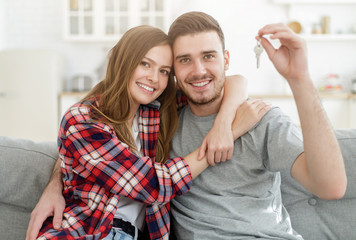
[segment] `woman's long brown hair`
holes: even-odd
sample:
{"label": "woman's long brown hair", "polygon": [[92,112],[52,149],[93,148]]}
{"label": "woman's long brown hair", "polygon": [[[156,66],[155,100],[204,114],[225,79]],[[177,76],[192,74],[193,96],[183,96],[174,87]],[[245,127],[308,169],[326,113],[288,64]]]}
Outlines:
{"label": "woman's long brown hair", "polygon": [[[136,149],[131,132],[131,128],[128,123],[129,115],[133,100],[128,88],[130,80],[136,68],[150,49],[156,46],[169,44],[167,35],[159,29],[149,26],[140,26],[131,29],[125,33],[117,44],[112,48],[105,78],[100,82],[85,96],[84,101],[94,97],[98,97],[98,105],[91,107],[93,118],[109,124],[114,128],[117,135],[120,140],[128,145],[135,153]],[[158,143],[155,161],[164,163],[168,158],[172,139],[176,129],[178,120],[175,100],[176,90],[174,80],[170,74],[167,87],[157,100],[161,103],[160,109],[161,117]]]}

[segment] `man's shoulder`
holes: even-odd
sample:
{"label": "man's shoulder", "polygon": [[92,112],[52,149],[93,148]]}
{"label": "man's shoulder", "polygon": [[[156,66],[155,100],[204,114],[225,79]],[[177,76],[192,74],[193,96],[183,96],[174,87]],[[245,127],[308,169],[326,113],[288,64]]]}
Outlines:
{"label": "man's shoulder", "polygon": [[255,126],[265,124],[276,119],[280,117],[286,116],[281,109],[277,106],[273,106],[261,119]]}
{"label": "man's shoulder", "polygon": [[290,117],[283,112],[279,107],[275,106],[273,106],[262,118],[251,130],[255,130],[269,128],[274,125],[278,125],[282,124],[293,123]]}

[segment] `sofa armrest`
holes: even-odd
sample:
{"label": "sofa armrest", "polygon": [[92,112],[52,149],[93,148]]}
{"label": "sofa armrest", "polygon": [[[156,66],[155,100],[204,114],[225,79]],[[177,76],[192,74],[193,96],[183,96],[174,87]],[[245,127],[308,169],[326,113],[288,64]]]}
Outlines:
{"label": "sofa armrest", "polygon": [[0,239],[24,239],[31,212],[41,196],[42,192],[48,181],[55,163],[58,157],[58,151],[55,142],[35,142],[23,139],[16,139],[4,136],[0,136],[0,224]]}

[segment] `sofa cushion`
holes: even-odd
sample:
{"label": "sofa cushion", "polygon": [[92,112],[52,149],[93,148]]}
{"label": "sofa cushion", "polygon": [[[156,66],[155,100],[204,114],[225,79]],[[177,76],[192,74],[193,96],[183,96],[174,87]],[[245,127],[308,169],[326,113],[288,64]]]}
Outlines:
{"label": "sofa cushion", "polygon": [[281,172],[282,182],[281,187],[283,202],[289,213],[290,214],[293,228],[305,238],[309,240],[332,239],[355,239],[355,230],[352,226],[356,226],[356,215],[354,210],[356,205],[356,175],[356,129],[336,130],[336,134],[344,158],[348,183],[347,189],[345,195],[342,199],[333,201],[328,201],[320,199],[306,190],[290,176],[289,171]]}
{"label": "sofa cushion", "polygon": [[31,212],[41,196],[42,192],[48,181],[53,167],[58,155],[58,151],[55,142],[41,142],[37,143],[29,140],[17,139],[8,137],[0,136],[0,224],[0,239],[25,239],[25,235],[27,228]]}
{"label": "sofa cushion", "polygon": [[[41,195],[43,190],[49,179],[54,164],[58,156],[58,151],[55,142],[41,142],[37,143],[29,140],[17,139],[1,136],[0,138],[0,239],[24,239],[31,212]],[[356,214],[354,214],[354,208],[356,205],[356,185],[352,183],[356,182],[356,129],[351,130],[337,130],[336,133],[344,157],[348,181],[347,191],[345,195],[342,199],[334,201],[328,201],[322,200],[311,194],[295,181],[290,175],[289,171],[281,172],[282,180],[281,188],[282,192],[283,202],[291,216],[292,224],[295,230],[304,236],[305,240],[336,239],[353,239],[355,234],[354,226],[356,226]]]}

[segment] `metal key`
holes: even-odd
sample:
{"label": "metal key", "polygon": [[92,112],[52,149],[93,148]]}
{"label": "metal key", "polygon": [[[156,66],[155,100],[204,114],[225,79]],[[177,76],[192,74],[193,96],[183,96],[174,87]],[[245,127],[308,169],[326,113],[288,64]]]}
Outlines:
{"label": "metal key", "polygon": [[258,41],[256,46],[254,47],[254,51],[256,55],[257,64],[257,68],[259,68],[260,62],[260,56],[263,52],[263,48],[261,44],[260,45],[260,41]]}

